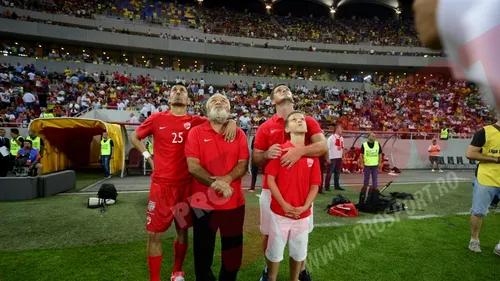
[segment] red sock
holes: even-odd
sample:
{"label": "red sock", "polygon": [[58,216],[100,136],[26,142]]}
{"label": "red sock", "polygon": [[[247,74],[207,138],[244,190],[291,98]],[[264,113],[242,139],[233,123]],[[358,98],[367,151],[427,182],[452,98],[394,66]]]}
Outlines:
{"label": "red sock", "polygon": [[160,281],[160,274],[162,259],[163,256],[155,256],[153,257],[149,256],[148,259],[148,263],[150,274],[150,281]]}
{"label": "red sock", "polygon": [[174,267],[173,272],[175,272],[182,271],[182,267],[184,262],[188,247],[188,244],[181,244],[176,241],[174,241]]}

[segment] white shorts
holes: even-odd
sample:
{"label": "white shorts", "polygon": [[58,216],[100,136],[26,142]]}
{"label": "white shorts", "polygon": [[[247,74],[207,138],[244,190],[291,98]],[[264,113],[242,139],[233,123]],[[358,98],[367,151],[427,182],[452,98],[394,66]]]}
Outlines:
{"label": "white shorts", "polygon": [[[272,197],[271,193],[269,189],[262,189],[259,200],[260,208],[260,230],[263,235],[269,235],[270,231],[270,227],[275,223],[275,218],[273,218],[277,215],[273,213],[270,208],[271,204]],[[313,203],[311,209],[311,214],[309,217],[309,233],[313,231],[314,225],[313,215],[314,205]]]}
{"label": "white shorts", "polygon": [[302,219],[296,220],[278,215],[276,215],[275,218],[277,227],[270,233],[266,253],[267,259],[272,262],[281,262],[283,259],[283,253],[288,242],[289,256],[294,260],[298,262],[304,261],[306,259],[308,250],[308,244],[310,217],[307,217]]}

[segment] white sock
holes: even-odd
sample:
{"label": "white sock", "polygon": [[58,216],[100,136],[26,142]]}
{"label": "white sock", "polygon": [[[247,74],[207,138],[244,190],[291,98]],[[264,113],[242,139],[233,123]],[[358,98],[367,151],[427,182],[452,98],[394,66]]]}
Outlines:
{"label": "white sock", "polygon": [[479,242],[479,240],[476,240],[471,238],[470,242],[476,241]]}

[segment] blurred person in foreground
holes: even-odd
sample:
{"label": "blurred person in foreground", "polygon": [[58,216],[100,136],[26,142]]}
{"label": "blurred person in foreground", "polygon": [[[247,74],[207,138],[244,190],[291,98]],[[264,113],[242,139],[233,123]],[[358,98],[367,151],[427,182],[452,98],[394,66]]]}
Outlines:
{"label": "blurred person in foreground", "polygon": [[430,48],[445,51],[449,59],[452,72],[456,79],[466,79],[472,82],[480,84],[484,89],[482,96],[485,103],[496,108],[500,108],[500,56],[498,56],[498,46],[500,46],[500,0],[483,0],[479,1],[465,0],[415,0],[413,5],[416,29],[423,44]]}
{"label": "blurred person in foreground", "polygon": [[[187,106],[190,102],[185,85],[176,84],[171,89],[169,99],[171,110],[166,112],[161,112],[153,114],[142,123],[131,136],[131,141],[134,146],[144,157],[149,163],[153,171],[147,211],[146,228],[148,232],[147,247],[148,264],[150,273],[150,281],[159,281],[163,251],[161,239],[162,235],[174,221],[177,233],[174,243],[174,264],[171,276],[171,281],[185,281],[182,268],[188,247],[188,228],[192,226],[192,218],[188,203],[188,198],[191,194],[192,177],[189,172],[184,150],[187,137],[190,129],[206,123],[208,119],[200,116],[187,114]],[[225,130],[226,140],[233,141],[237,122],[231,121],[227,123],[231,126]],[[154,159],[142,140],[152,135],[154,142]]]}
{"label": "blurred person in foreground", "polygon": [[[415,0],[413,7],[415,14],[416,29],[419,34],[420,39],[427,47],[435,49],[444,49],[451,61],[451,69],[456,79],[465,79],[479,84],[483,87],[482,98],[485,103],[500,110],[500,56],[498,56],[498,47],[500,43],[500,0],[483,0],[479,1],[465,0]],[[495,125],[486,126],[478,131],[474,136],[466,154],[469,159],[479,160],[477,176],[474,180],[473,203],[471,221],[471,239],[469,245],[469,249],[474,252],[480,252],[479,239],[479,234],[482,224],[482,218],[487,212],[487,208],[500,189],[500,164],[496,163],[500,158],[500,134],[496,128],[500,125],[498,121]],[[495,249],[495,254],[500,255],[500,242]],[[486,203],[486,211],[483,209]]]}

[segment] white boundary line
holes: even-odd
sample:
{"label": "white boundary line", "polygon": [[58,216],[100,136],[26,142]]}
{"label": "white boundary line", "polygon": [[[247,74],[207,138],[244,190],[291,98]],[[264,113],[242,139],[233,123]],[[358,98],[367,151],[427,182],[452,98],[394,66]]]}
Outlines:
{"label": "white boundary line", "polygon": [[104,178],[88,186],[80,191],[80,192],[84,192],[88,189],[97,185],[107,180],[108,180],[108,178]]}
{"label": "white boundary line", "polygon": [[[470,215],[470,212],[456,212],[458,213],[447,215],[439,215],[433,214],[417,216],[408,216],[408,219],[418,220],[432,218],[442,218],[453,215]],[[371,224],[383,222],[391,222],[397,220],[393,218],[382,218],[380,219],[367,219],[361,220],[354,222],[357,224]],[[331,222],[327,223],[322,223],[314,224],[314,228],[315,227],[323,228],[328,227],[345,226],[350,224],[345,223],[335,222]],[[490,210],[490,212],[495,213],[500,213],[500,209],[495,209],[497,210]]]}
{"label": "white boundary line", "polygon": [[[417,181],[415,182],[396,182],[391,184],[394,185],[400,185],[419,184],[431,184],[436,182],[434,181]],[[82,193],[91,188],[101,183],[106,180],[107,180],[107,178],[103,178],[97,182],[86,187],[80,191],[79,192],[67,193],[64,194],[78,194]],[[472,182],[473,179],[460,178],[456,178],[454,179],[458,182]],[[260,194],[256,194],[255,196],[260,197]],[[122,192],[126,192],[124,191],[119,191]],[[140,192],[138,191],[137,191],[135,192]]]}

